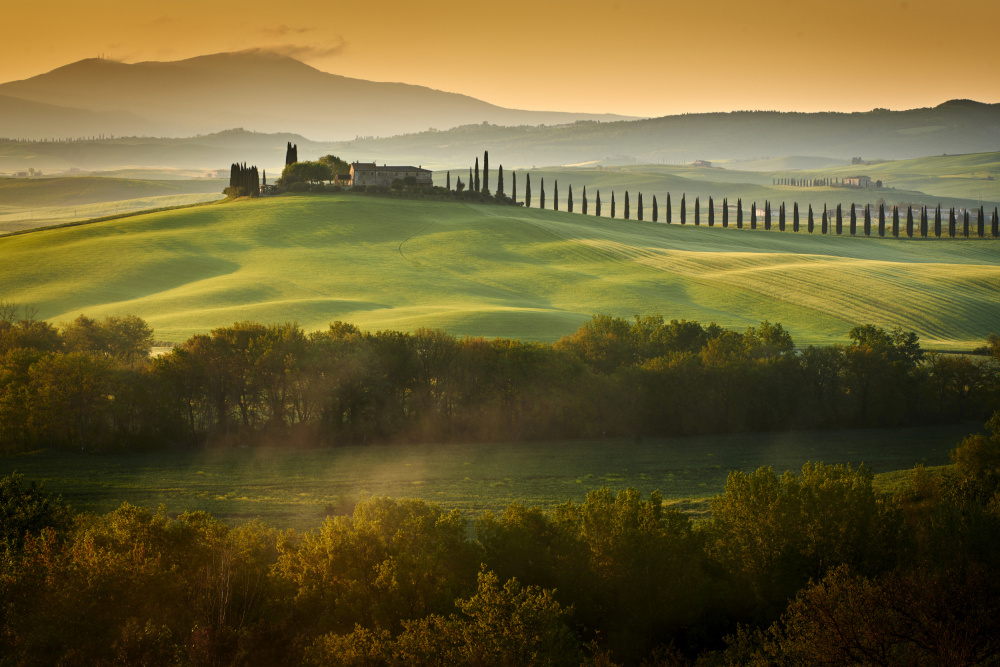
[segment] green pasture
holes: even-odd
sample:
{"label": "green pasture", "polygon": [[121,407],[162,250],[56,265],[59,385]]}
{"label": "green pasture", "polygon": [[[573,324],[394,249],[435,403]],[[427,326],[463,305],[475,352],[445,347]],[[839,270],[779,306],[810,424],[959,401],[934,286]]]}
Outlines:
{"label": "green pasture", "polygon": [[722,492],[730,470],[752,471],[761,466],[798,472],[806,461],[866,464],[879,475],[875,481],[891,490],[900,484],[914,464],[937,465],[948,463],[948,453],[975,425],[915,429],[775,433],[664,439],[482,444],[398,445],[300,450],[281,447],[100,455],[38,453],[0,459],[0,476],[15,470],[45,484],[48,491],[60,493],[75,509],[106,513],[124,501],[141,506],[164,506],[169,513],[200,509],[232,524],[258,517],[276,526],[306,529],[317,526],[327,514],[348,512],[359,498],[375,495],[417,498],[458,510],[471,519],[486,511],[500,512],[513,501],[550,509],[567,501],[583,501],[587,491],[605,486],[614,489],[634,487],[647,494],[655,489],[686,512],[705,512],[708,498]]}
{"label": "green pasture", "polygon": [[597,312],[616,315],[659,314],[741,329],[765,319],[785,325],[799,345],[843,342],[852,325],[868,322],[916,331],[927,348],[970,349],[1000,327],[1000,240],[911,240],[871,239],[658,224],[502,206],[380,198],[345,193],[337,195],[302,195],[221,203],[0,238],[0,299],[37,306],[39,316],[59,324],[84,312],[92,317],[131,313],[149,320],[160,340],[175,341],[241,320],[268,322],[296,321],[307,330],[323,329],[333,320],[354,322],[366,330],[440,328],[453,334],[551,341],[571,332]]}

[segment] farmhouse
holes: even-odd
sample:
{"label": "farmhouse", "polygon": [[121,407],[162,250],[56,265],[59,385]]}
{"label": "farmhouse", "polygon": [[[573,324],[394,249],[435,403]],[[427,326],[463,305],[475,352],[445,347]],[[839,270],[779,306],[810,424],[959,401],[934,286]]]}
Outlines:
{"label": "farmhouse", "polygon": [[850,187],[872,187],[872,182],[869,176],[854,176],[845,178],[843,180],[844,185]]}
{"label": "farmhouse", "polygon": [[396,179],[404,180],[408,177],[416,178],[416,185],[433,185],[432,171],[420,167],[404,166],[379,166],[374,163],[365,163],[355,162],[350,165],[351,186],[364,185],[391,186]]}

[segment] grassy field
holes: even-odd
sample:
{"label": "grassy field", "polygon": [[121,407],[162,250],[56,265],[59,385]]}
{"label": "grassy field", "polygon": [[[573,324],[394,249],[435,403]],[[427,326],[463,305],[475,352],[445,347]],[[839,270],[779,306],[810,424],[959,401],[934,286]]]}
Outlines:
{"label": "grassy field", "polygon": [[877,482],[892,487],[917,463],[933,466],[948,463],[948,453],[975,425],[921,429],[780,433],[633,441],[621,440],[574,442],[380,446],[314,450],[250,449],[118,455],[37,454],[0,458],[0,476],[15,470],[45,483],[47,490],[59,493],[78,510],[107,512],[124,501],[153,508],[163,504],[168,511],[202,510],[231,523],[259,517],[275,525],[306,529],[317,526],[326,514],[348,512],[358,498],[374,495],[420,498],[474,517],[485,511],[501,511],[513,501],[550,509],[568,500],[583,501],[587,491],[604,486],[615,489],[633,486],[646,494],[656,489],[686,512],[705,512],[708,498],[722,492],[729,470],[751,471],[761,466],[798,472],[806,461],[866,463],[878,475]]}
{"label": "grassy field", "polygon": [[40,316],[58,323],[85,313],[93,317],[131,312],[150,321],[158,339],[180,341],[194,333],[246,319],[268,322],[296,321],[309,331],[324,328],[333,320],[351,321],[366,329],[442,328],[456,335],[506,336],[550,341],[571,332],[593,314],[660,314],[741,328],[767,319],[785,324],[799,345],[843,341],[852,325],[867,322],[917,331],[926,347],[966,349],[980,344],[1000,323],[1000,240],[883,240],[617,221],[535,209],[399,200],[342,194],[292,196],[218,204],[0,238],[0,299],[37,306]]}
{"label": "grassy field", "polygon": [[0,233],[30,229],[68,222],[109,216],[126,212],[185,205],[217,200],[223,197],[221,192],[226,183],[217,179],[155,180],[118,177],[75,176],[50,178],[0,178]]}

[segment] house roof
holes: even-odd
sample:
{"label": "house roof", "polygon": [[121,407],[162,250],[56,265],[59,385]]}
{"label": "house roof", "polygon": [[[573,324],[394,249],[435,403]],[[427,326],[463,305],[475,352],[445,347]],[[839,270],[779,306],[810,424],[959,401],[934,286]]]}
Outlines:
{"label": "house roof", "polygon": [[352,163],[352,166],[356,172],[360,170],[369,171],[394,172],[422,172],[431,173],[431,170],[410,166],[379,166],[374,163]]}

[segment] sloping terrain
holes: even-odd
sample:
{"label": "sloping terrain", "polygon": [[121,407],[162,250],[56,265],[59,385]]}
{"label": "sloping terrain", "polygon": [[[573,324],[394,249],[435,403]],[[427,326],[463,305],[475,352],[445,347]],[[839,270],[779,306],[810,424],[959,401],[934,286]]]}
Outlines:
{"label": "sloping terrain", "polygon": [[572,331],[594,314],[659,314],[742,328],[765,319],[785,324],[799,345],[842,341],[853,324],[869,322],[916,331],[927,347],[970,348],[1000,327],[1000,240],[886,240],[658,224],[521,208],[400,200],[343,194],[293,196],[218,204],[0,238],[0,299],[36,305],[40,316],[59,323],[78,316],[132,313],[148,319],[160,339],[180,341],[192,334],[245,319],[269,322],[296,321],[308,330],[322,329],[332,320],[351,321],[366,329],[443,328],[451,333],[553,340]]}

